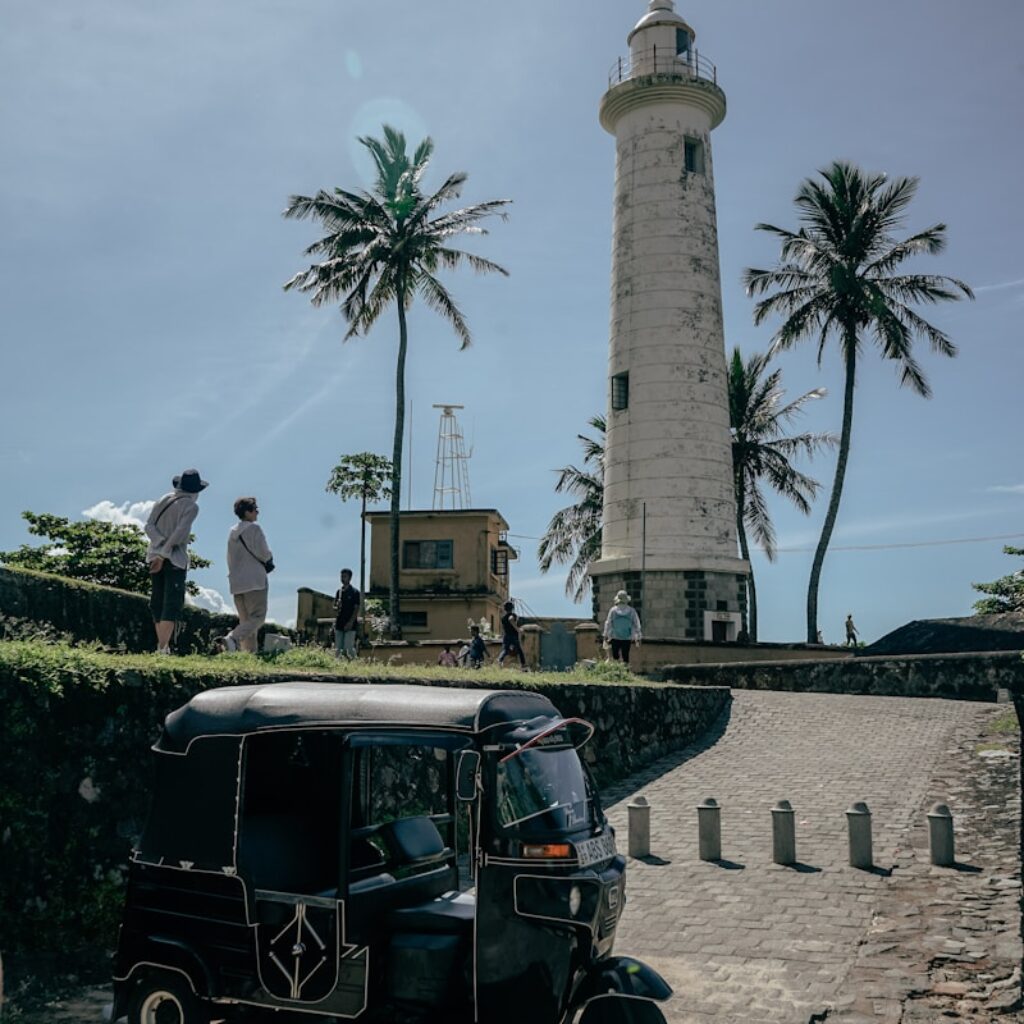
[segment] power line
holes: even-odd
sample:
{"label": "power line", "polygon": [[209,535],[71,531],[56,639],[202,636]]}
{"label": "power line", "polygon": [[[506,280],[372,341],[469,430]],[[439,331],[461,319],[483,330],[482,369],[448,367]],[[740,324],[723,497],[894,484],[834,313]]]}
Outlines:
{"label": "power line", "polygon": [[[828,551],[856,551],[902,549],[928,547],[972,543],[977,543],[1024,538],[1024,533],[1003,534],[981,537],[959,538],[917,542],[908,542],[885,544],[863,545],[830,545]],[[775,550],[779,553],[808,553],[817,550],[813,547],[780,547]],[[539,541],[541,538],[532,536],[508,533],[509,537]]]}

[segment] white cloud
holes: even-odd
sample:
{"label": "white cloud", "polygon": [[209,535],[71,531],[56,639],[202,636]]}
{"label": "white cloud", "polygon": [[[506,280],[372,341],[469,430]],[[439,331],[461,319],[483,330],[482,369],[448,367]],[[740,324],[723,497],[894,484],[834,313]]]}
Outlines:
{"label": "white cloud", "polygon": [[188,603],[205,610],[217,613],[235,614],[235,610],[216,589],[199,586],[199,595],[188,595],[187,599]]}
{"label": "white cloud", "polygon": [[987,488],[986,490],[991,493],[1024,494],[1024,483],[1011,485],[994,485]]}
{"label": "white cloud", "polygon": [[1024,278],[1004,282],[980,285],[973,288],[976,293],[982,293],[1016,288],[1024,286]]}
{"label": "white cloud", "polygon": [[112,523],[116,525],[134,525],[143,528],[155,501],[151,500],[135,502],[125,502],[121,505],[117,505],[113,502],[105,499],[100,501],[93,506],[82,511],[82,515],[89,519],[99,521]]}

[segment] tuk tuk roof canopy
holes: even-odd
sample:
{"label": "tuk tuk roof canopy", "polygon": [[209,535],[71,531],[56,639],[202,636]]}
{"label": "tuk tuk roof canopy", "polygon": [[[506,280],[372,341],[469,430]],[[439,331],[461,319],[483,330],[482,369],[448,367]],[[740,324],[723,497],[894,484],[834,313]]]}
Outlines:
{"label": "tuk tuk roof canopy", "polygon": [[475,732],[502,725],[526,721],[538,717],[559,717],[559,712],[546,697],[529,691],[458,688],[434,685],[351,684],[296,681],[216,688],[196,695],[190,701],[167,716],[159,749],[184,750],[192,740],[204,736],[243,735],[271,729],[337,726],[439,728]]}

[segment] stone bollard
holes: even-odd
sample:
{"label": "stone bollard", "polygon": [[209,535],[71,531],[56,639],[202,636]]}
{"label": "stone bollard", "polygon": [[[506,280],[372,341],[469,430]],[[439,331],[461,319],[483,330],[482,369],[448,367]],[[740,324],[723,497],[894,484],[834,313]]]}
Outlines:
{"label": "stone bollard", "polygon": [[792,865],[796,863],[795,814],[788,800],[780,800],[772,810],[772,838],[773,862],[782,865]]}
{"label": "stone bollard", "polygon": [[642,858],[650,855],[650,806],[646,798],[641,795],[628,805],[628,848],[629,856],[635,858]]}
{"label": "stone bollard", "polygon": [[846,812],[848,828],[849,848],[849,862],[852,867],[863,869],[869,869],[873,868],[872,828],[871,813],[866,803],[858,800]]}
{"label": "stone bollard", "polygon": [[933,865],[950,867],[955,864],[953,820],[950,810],[946,804],[936,803],[928,814],[930,858]]}
{"label": "stone bollard", "polygon": [[721,860],[721,827],[720,808],[715,799],[707,797],[698,807],[699,859],[706,861],[716,861]]}

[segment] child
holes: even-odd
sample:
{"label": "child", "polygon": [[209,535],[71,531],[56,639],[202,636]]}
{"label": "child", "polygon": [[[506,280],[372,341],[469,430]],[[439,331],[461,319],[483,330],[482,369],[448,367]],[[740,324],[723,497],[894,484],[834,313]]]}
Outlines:
{"label": "child", "polygon": [[456,667],[458,663],[456,656],[451,650],[450,645],[446,644],[442,652],[438,658],[438,665],[444,667]]}
{"label": "child", "polygon": [[468,645],[464,648],[465,654],[459,653],[463,664],[473,668],[480,668],[484,660],[489,659],[485,641],[481,635],[479,627],[475,625],[471,627],[471,637]]}

